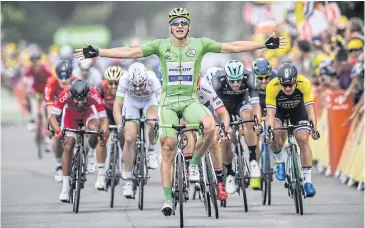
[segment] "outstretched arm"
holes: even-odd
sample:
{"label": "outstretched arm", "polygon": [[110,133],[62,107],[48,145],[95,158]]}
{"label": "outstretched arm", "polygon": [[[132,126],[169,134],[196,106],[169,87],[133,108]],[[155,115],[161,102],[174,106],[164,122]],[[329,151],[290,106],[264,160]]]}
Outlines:
{"label": "outstretched arm", "polygon": [[120,48],[104,49],[99,49],[99,53],[98,55],[102,57],[117,58],[122,58],[120,59],[127,58],[138,58],[143,57],[143,53],[141,47],[118,47]]}
{"label": "outstretched arm", "polygon": [[263,42],[259,41],[234,41],[236,42],[227,43],[223,43],[222,46],[222,53],[238,53],[247,51],[251,51],[259,49],[265,48],[265,46]]}
{"label": "outstretched arm", "polygon": [[222,46],[222,52],[225,53],[237,53],[249,51],[252,51],[264,48],[274,49],[281,48],[285,47],[288,43],[285,39],[284,37],[276,37],[274,32],[265,42],[259,41],[238,41],[227,43],[223,43]]}

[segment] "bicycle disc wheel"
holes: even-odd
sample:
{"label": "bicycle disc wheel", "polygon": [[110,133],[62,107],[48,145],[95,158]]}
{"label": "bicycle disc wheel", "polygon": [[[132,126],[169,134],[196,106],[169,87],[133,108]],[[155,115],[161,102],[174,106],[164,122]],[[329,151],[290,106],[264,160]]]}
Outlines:
{"label": "bicycle disc wheel", "polygon": [[211,218],[211,208],[210,197],[209,192],[205,192],[205,189],[206,185],[204,181],[204,176],[202,166],[202,162],[199,163],[200,179],[200,193],[203,198],[203,202],[205,207],[206,212],[209,218],[210,216]]}
{"label": "bicycle disc wheel", "polygon": [[117,182],[116,178],[116,167],[118,163],[117,158],[117,153],[118,147],[115,142],[114,144],[113,142],[112,152],[111,150],[112,155],[111,166],[112,167],[111,172],[111,176],[110,180],[111,190],[110,207],[113,208],[114,204],[114,195],[116,183]]}
{"label": "bicycle disc wheel", "polygon": [[248,212],[247,198],[246,191],[245,173],[245,164],[241,148],[240,147],[239,149],[240,145],[238,146],[239,150],[238,151],[238,155],[239,173],[240,183],[240,187],[242,191],[242,195],[244,203],[244,206],[245,212]]}
{"label": "bicycle disc wheel", "polygon": [[294,177],[296,181],[295,182],[295,196],[297,200],[298,208],[297,213],[300,213],[300,215],[303,215],[303,210],[302,193],[301,189],[302,187],[299,173],[299,169],[297,161],[298,161],[296,156],[296,152],[295,150],[295,154],[293,150],[293,155],[294,172],[295,176]]}
{"label": "bicycle disc wheel", "polygon": [[206,170],[207,174],[209,189],[210,193],[210,197],[213,205],[214,207],[216,220],[217,219],[219,218],[218,204],[216,192],[216,187],[214,181],[213,172],[213,168],[211,163],[210,162],[209,155],[207,154],[206,153],[205,158]]}
{"label": "bicycle disc wheel", "polygon": [[183,173],[182,155],[178,155],[177,166],[178,185],[179,206],[180,220],[180,227],[184,227],[183,206],[184,198],[183,189],[184,191],[183,176],[184,175]]}

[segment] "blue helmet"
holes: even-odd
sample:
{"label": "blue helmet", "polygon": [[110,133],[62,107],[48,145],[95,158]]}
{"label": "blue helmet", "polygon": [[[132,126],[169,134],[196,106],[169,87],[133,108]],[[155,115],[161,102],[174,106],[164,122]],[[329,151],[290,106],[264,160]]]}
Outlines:
{"label": "blue helmet", "polygon": [[259,58],[254,61],[252,66],[252,70],[255,76],[264,76],[271,75],[272,69],[272,67],[270,63],[266,59],[262,58]]}

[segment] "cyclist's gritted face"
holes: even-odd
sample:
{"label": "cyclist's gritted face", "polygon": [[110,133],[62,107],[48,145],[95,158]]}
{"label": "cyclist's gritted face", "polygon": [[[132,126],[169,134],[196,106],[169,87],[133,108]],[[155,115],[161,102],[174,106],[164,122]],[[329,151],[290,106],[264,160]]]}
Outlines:
{"label": "cyclist's gritted face", "polygon": [[296,86],[296,82],[292,82],[288,83],[283,83],[281,84],[282,90],[283,91],[285,95],[291,95],[295,90]]}
{"label": "cyclist's gritted face", "polygon": [[78,108],[83,108],[87,102],[87,97],[83,98],[73,98],[74,105]]}
{"label": "cyclist's gritted face", "polygon": [[267,84],[270,82],[270,76],[272,75],[256,75],[256,80],[258,83],[261,89],[266,89]]}
{"label": "cyclist's gritted face", "polygon": [[228,83],[232,90],[234,91],[238,91],[240,88],[243,82],[242,79],[232,80],[234,79],[228,79]]}
{"label": "cyclist's gritted face", "polygon": [[115,80],[109,80],[107,81],[108,83],[108,87],[110,91],[113,95],[115,95],[117,90],[119,81]]}
{"label": "cyclist's gritted face", "polygon": [[170,22],[171,33],[178,39],[182,39],[186,37],[189,31],[190,27],[190,21],[187,19],[183,17],[177,17]]}
{"label": "cyclist's gritted face", "polygon": [[66,78],[68,79],[64,78],[61,78],[63,79],[59,78],[58,80],[59,84],[62,89],[69,85],[70,85],[71,79],[72,78]]}

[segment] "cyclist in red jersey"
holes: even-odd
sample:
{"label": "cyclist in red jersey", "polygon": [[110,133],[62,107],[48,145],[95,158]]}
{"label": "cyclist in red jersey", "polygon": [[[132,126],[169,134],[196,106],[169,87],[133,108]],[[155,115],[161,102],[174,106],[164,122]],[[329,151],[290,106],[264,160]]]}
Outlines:
{"label": "cyclist in red jersey", "polygon": [[[63,126],[67,128],[76,129],[78,128],[78,120],[82,119],[83,122],[87,129],[92,130],[98,130],[101,128],[104,133],[104,139],[98,142],[98,137],[90,134],[88,142],[91,149],[96,148],[96,153],[98,157],[106,153],[106,148],[105,144],[109,134],[109,125],[103,101],[97,89],[88,85],[85,81],[79,79],[72,82],[70,86],[65,88],[61,93],[57,101],[52,109],[52,113],[49,119],[51,126],[54,130],[57,137],[62,138],[62,132],[56,117],[60,115],[65,106],[63,121]],[[63,186],[59,198],[63,202],[69,202],[69,192],[70,188],[69,183],[71,163],[72,155],[76,139],[75,133],[67,132],[64,141],[64,150],[62,160]],[[103,178],[105,183],[105,168],[103,168],[104,176],[98,176],[98,178]],[[97,182],[102,182],[101,180],[97,180]]]}
{"label": "cyclist in red jersey", "polygon": [[40,54],[32,54],[30,58],[31,64],[24,68],[23,79],[23,90],[25,94],[25,98],[28,102],[31,115],[30,118],[28,128],[30,130],[34,129],[35,125],[34,125],[38,106],[42,104],[38,101],[42,101],[41,97],[42,98],[47,81],[49,77],[52,77],[52,73],[51,69],[40,61]]}
{"label": "cyclist in red jersey", "polygon": [[[46,110],[49,118],[52,112],[52,109],[59,96],[64,88],[70,84],[70,82],[78,78],[72,75],[73,68],[71,62],[67,60],[65,60],[58,63],[56,67],[56,73],[57,77],[50,77],[47,82],[44,92],[44,96],[46,103],[47,108]],[[58,138],[53,135],[51,145],[52,143],[52,150],[54,153],[56,160],[56,170],[54,178],[58,182],[62,182],[62,161],[61,163],[62,153],[63,149]],[[62,115],[57,119],[60,127],[61,125]],[[50,139],[46,136],[47,141]]]}
{"label": "cyclist in red jersey", "polygon": [[[113,115],[113,107],[117,89],[120,77],[124,74],[124,70],[118,66],[109,66],[105,72],[104,77],[105,78],[97,88],[99,91],[103,99],[106,112],[108,120],[110,125],[116,125]],[[105,155],[97,157],[97,162],[96,166],[98,170],[98,175],[106,175],[100,171],[104,170],[105,165],[106,153]],[[103,178],[99,178],[96,180],[100,180],[95,183],[95,187],[99,190],[105,190],[105,181],[103,181]],[[122,142],[121,148],[123,148],[124,140],[121,140]],[[122,129],[119,129],[119,133],[120,131]],[[120,136],[123,137],[123,134]]]}

